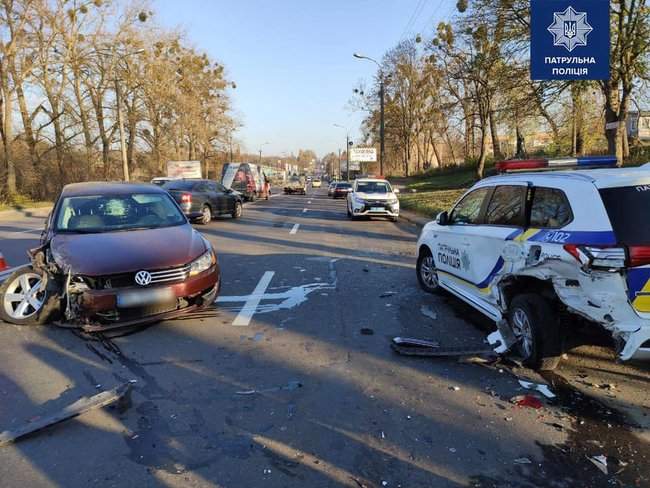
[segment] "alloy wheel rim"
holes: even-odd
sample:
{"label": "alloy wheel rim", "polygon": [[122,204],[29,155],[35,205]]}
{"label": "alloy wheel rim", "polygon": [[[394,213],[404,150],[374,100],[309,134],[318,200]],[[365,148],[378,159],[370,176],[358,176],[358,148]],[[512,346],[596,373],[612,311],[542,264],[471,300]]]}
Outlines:
{"label": "alloy wheel rim", "polygon": [[207,207],[206,206],[203,210],[203,218],[204,222],[207,222],[212,219],[211,218],[210,209]]}
{"label": "alloy wheel rim", "polygon": [[241,203],[237,202],[236,205],[235,212],[237,217],[241,216],[242,210],[242,208]]}
{"label": "alloy wheel rim", "polygon": [[427,256],[422,259],[420,270],[421,276],[426,285],[432,288],[436,288],[438,285],[438,279],[433,260],[432,256]]}
{"label": "alloy wheel rim", "polygon": [[3,305],[6,314],[13,319],[22,320],[26,319],[38,313],[43,306],[45,292],[42,288],[42,281],[41,276],[35,273],[24,273],[17,277],[8,285],[3,298]]}
{"label": "alloy wheel rim", "polygon": [[519,308],[514,311],[512,322],[512,328],[515,335],[520,341],[520,348],[526,359],[532,355],[532,345],[533,341],[532,334],[532,330],[529,318],[526,312],[522,309]]}

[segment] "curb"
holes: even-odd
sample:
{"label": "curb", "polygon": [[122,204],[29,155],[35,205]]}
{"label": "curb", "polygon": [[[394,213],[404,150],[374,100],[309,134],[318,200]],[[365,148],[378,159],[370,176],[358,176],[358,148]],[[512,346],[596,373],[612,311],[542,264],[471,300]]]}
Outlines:
{"label": "curb", "polygon": [[400,209],[400,218],[417,226],[421,228],[422,227],[433,220],[429,218],[422,216],[411,211]]}

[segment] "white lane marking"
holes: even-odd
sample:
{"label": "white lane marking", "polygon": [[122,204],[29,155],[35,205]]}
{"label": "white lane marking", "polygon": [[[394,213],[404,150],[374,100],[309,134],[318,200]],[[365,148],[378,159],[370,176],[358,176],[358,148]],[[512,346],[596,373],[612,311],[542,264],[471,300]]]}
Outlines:
{"label": "white lane marking", "polygon": [[306,213],[308,210],[309,209],[305,208],[302,210],[302,213]]}
{"label": "white lane marking", "polygon": [[[253,298],[259,302],[262,301],[266,302],[258,305],[255,311],[256,314],[275,312],[283,310],[289,310],[304,303],[308,300],[308,296],[314,292],[325,290],[336,290],[338,281],[335,264],[339,259],[319,258],[306,258],[310,260],[324,260],[328,261],[329,273],[329,281],[313,283],[289,288],[284,291],[272,293],[267,293],[236,296],[219,296],[214,302],[224,304],[243,302],[247,302]],[[220,308],[226,311],[236,311],[238,307],[233,308],[226,306]],[[270,301],[278,302],[279,303],[267,303]]]}
{"label": "white lane marking", "polygon": [[294,225],[290,231],[289,234],[292,235],[296,234],[300,225],[301,224],[294,224]]}
{"label": "white lane marking", "polygon": [[266,271],[259,281],[252,294],[247,299],[243,307],[231,325],[235,326],[248,326],[259,305],[259,304],[275,273],[272,271]]}
{"label": "white lane marking", "polygon": [[0,233],[11,234],[20,234],[24,233],[39,232],[39,234],[42,230],[42,228],[32,228],[34,229],[29,229],[18,231],[1,231],[0,229]]}
{"label": "white lane marking", "polygon": [[309,204],[310,204],[313,202],[311,201],[306,202]]}

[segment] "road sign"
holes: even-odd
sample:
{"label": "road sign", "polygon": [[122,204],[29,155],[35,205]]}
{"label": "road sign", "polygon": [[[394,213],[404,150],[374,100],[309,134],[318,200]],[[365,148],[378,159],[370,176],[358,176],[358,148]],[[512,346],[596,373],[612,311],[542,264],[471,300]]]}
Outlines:
{"label": "road sign", "polygon": [[[351,162],[377,162],[377,152],[375,148],[365,147],[350,148],[350,158]],[[352,164],[351,167],[352,170]]]}
{"label": "road sign", "polygon": [[201,161],[167,161],[167,176],[171,178],[202,178],[201,165]]}
{"label": "road sign", "polygon": [[580,79],[591,80],[605,80],[610,78],[610,35],[609,0],[531,0],[531,21],[530,25],[531,37],[531,79],[536,80],[576,80]]}

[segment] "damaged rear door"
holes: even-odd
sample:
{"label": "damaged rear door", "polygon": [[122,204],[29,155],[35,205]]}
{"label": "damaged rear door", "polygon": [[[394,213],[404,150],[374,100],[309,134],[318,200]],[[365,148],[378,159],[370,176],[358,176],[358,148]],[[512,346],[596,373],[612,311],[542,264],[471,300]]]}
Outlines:
{"label": "damaged rear door", "polygon": [[619,244],[625,246],[627,250],[627,280],[628,298],[632,306],[638,315],[646,319],[650,319],[650,185],[632,186],[599,189],[617,239]]}

